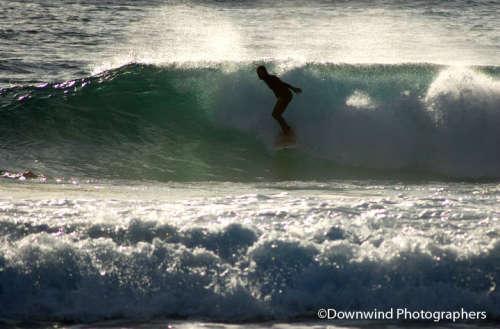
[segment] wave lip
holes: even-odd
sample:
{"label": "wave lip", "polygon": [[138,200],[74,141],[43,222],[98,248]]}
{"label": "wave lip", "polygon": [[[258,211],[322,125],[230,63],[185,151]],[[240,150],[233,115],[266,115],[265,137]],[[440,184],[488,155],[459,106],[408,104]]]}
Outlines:
{"label": "wave lip", "polygon": [[441,72],[431,85],[428,90],[424,100],[438,128],[436,132],[436,146],[438,153],[437,162],[441,170],[448,170],[451,166],[455,172],[464,175],[474,170],[479,164],[486,175],[496,176],[500,162],[500,152],[497,151],[500,140],[497,128],[500,123],[500,81],[470,69],[462,68],[453,68]]}
{"label": "wave lip", "polygon": [[2,151],[0,167],[10,171],[38,170],[48,176],[88,176],[102,178],[169,180],[230,180],[331,178],[346,168],[357,176],[366,170],[387,172],[415,172],[425,177],[476,178],[499,179],[500,155],[496,150],[500,142],[498,129],[500,96],[497,67],[458,68],[421,64],[383,65],[308,64],[286,68],[279,63],[267,63],[270,69],[278,71],[283,78],[303,87],[304,93],[295,97],[286,113],[287,119],[298,133],[299,148],[286,154],[272,149],[279,128],[269,115],[274,101],[272,95],[255,76],[253,63],[228,63],[222,64],[157,66],[132,64],[88,78],[32,87],[19,87],[2,90],[0,104]]}

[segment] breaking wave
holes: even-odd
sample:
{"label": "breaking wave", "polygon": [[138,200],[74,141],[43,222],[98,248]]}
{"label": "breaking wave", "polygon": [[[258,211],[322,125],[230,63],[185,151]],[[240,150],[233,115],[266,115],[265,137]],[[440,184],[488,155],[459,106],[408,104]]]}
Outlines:
{"label": "breaking wave", "polygon": [[296,179],[339,177],[343,171],[355,175],[384,172],[390,175],[403,172],[415,172],[426,177],[436,175],[452,178],[486,178],[495,179],[500,177],[500,130],[500,71],[498,67],[450,67],[422,64],[392,65],[355,65],[313,64],[289,67],[282,63],[268,63],[269,68],[291,83],[301,86],[304,92],[294,98],[285,116],[298,134],[298,148],[279,152],[273,146],[279,128],[270,115],[274,100],[272,94],[256,77],[254,71],[255,63],[229,63],[209,65],[188,64],[160,67],[151,65],[131,64],[87,78],[56,83],[8,88],[0,90],[0,168],[11,170],[34,170],[52,177],[82,176],[100,178],[140,179],[186,181],[215,180]]}
{"label": "breaking wave", "polygon": [[398,245],[396,240],[381,241],[377,238],[360,240],[356,233],[334,226],[326,234],[317,236],[310,241],[285,240],[264,235],[256,229],[235,224],[215,230],[192,228],[181,230],[171,225],[135,219],[121,228],[101,223],[67,226],[64,232],[45,225],[40,226],[2,222],[5,239],[0,257],[0,301],[3,305],[0,314],[3,318],[39,320],[92,321],[114,318],[139,319],[162,316],[169,317],[197,317],[223,321],[246,320],[310,318],[318,308],[327,306],[339,309],[383,309],[397,306],[412,309],[454,310],[461,307],[472,310],[479,308],[489,313],[489,319],[497,318],[500,300],[494,284],[500,280],[497,267],[499,250],[498,243],[476,254],[468,255],[452,247],[433,244]]}

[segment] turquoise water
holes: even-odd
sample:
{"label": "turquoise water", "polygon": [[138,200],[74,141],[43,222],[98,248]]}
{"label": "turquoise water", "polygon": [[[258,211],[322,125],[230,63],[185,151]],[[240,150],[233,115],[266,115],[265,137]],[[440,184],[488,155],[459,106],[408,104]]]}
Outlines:
{"label": "turquoise water", "polygon": [[297,96],[286,115],[297,133],[298,148],[286,152],[275,150],[274,145],[278,133],[276,124],[269,114],[274,102],[265,87],[255,76],[252,64],[223,63],[204,68],[196,68],[132,64],[92,77],[35,86],[10,88],[2,90],[1,117],[3,148],[9,150],[0,161],[0,167],[18,171],[28,168],[53,178],[72,176],[90,178],[172,181],[241,181],[327,179],[343,177],[393,177],[464,179],[497,179],[500,175],[500,157],[496,147],[500,144],[498,105],[500,98],[497,68],[493,66],[460,68],[425,64],[387,65],[308,64],[295,67],[283,73],[283,78],[303,86],[305,94]]}
{"label": "turquoise water", "polygon": [[[499,1],[250,1],[13,1],[0,0],[0,267],[0,325],[10,327],[165,327],[184,328],[423,327],[495,327],[499,319],[500,177],[500,38]],[[486,321],[382,321],[318,321],[317,311],[323,307],[352,312],[398,308],[434,311],[480,311],[488,315]],[[284,116],[297,133],[297,148],[279,151],[275,146],[279,128],[270,115],[275,97],[255,75],[255,66],[262,65],[305,92],[295,96]]]}

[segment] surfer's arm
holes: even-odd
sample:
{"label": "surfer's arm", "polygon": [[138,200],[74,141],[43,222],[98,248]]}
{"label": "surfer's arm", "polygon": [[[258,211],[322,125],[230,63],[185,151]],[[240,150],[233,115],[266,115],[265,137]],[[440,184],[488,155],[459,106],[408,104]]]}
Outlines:
{"label": "surfer's arm", "polygon": [[283,84],[288,88],[296,93],[300,93],[302,92],[301,88],[295,87],[287,83],[282,81]]}

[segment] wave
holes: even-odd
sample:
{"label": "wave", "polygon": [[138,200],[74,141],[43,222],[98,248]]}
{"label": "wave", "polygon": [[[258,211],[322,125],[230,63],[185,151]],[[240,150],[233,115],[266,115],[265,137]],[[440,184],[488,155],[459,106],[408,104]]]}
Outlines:
{"label": "wave", "polygon": [[228,63],[208,65],[190,64],[163,66],[131,64],[87,78],[32,86],[19,86],[0,90],[0,168],[22,171],[28,169],[54,177],[81,177],[165,180],[237,180],[330,178],[345,174],[360,175],[414,173],[428,177],[435,175],[454,178],[500,178],[500,131],[500,96],[499,67],[451,67],[423,64],[379,65],[309,64],[288,67],[282,63],[266,63],[271,70],[279,73],[284,80],[302,87],[304,93],[295,97],[285,115],[298,134],[298,149],[278,152],[273,146],[279,128],[270,115],[274,102],[272,94],[254,74],[255,63]]}
{"label": "wave", "polygon": [[382,239],[378,235],[360,240],[355,231],[333,225],[328,232],[308,241],[274,238],[250,227],[234,224],[211,231],[193,227],[183,230],[171,225],[135,219],[120,227],[104,223],[84,223],[68,225],[64,231],[49,225],[3,222],[1,227],[5,239],[0,256],[0,318],[21,321],[99,321],[112,318],[141,319],[158,317],[179,318],[202,318],[214,321],[259,321],[273,319],[285,320],[314,317],[318,308],[327,307],[345,310],[381,310],[393,307],[406,307],[413,310],[479,310],[487,312],[489,321],[499,318],[500,297],[494,285],[500,279],[497,266],[500,247],[497,243],[468,255],[464,249],[425,240],[405,244],[399,239]]}

